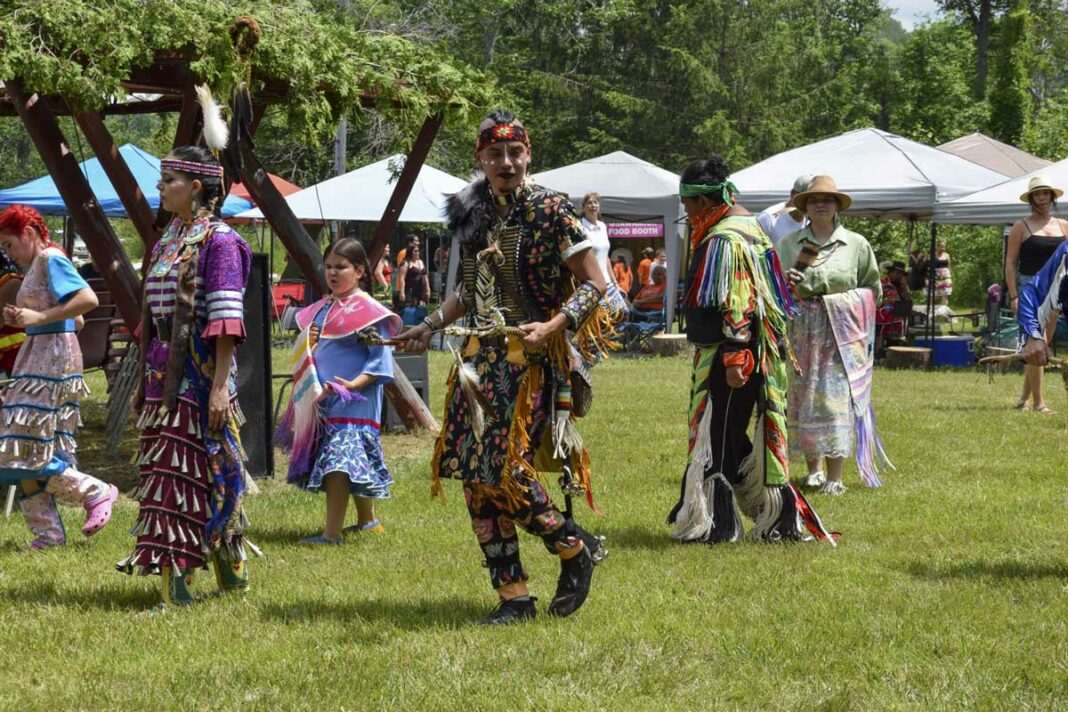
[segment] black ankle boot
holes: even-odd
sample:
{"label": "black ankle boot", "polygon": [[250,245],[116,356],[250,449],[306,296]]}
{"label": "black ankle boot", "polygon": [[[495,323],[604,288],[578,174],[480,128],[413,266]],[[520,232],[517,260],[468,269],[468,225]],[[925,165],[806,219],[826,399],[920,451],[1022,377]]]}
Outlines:
{"label": "black ankle boot", "polygon": [[594,562],[588,549],[584,548],[578,555],[561,562],[561,571],[555,596],[549,606],[548,611],[552,616],[565,617],[572,614],[582,606],[588,595],[594,570]]}
{"label": "black ankle boot", "polygon": [[605,537],[590,533],[577,523],[571,520],[575,534],[583,543],[585,547],[589,552],[594,564],[598,564],[608,555],[608,551],[605,545]]}
{"label": "black ankle boot", "polygon": [[518,599],[502,600],[496,608],[486,617],[480,620],[478,624],[491,626],[500,625],[508,625],[528,620],[533,620],[536,615],[536,597],[528,596]]}

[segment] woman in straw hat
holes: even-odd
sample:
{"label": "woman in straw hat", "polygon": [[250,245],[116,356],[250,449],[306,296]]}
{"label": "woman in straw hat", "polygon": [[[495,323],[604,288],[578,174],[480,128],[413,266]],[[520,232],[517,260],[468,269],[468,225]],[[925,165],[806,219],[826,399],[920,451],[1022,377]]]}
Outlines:
{"label": "woman in straw hat", "polygon": [[783,265],[792,265],[787,274],[799,303],[799,315],[791,322],[790,336],[800,371],[788,393],[788,417],[791,445],[803,453],[809,470],[805,483],[833,496],[846,492],[842,480],[843,460],[852,453],[856,437],[856,459],[863,481],[873,487],[881,484],[878,474],[881,464],[888,463],[876,433],[870,395],[876,302],[881,291],[880,274],[874,252],[865,237],[844,228],[837,214],[851,205],[851,197],[839,191],[832,177],[821,175],[814,177],[807,190],[795,196],[794,204],[808,216],[809,226],[784,238],[777,248]]}
{"label": "woman in straw hat", "polygon": [[[1046,176],[1034,176],[1029,182],[1028,189],[1019,198],[1030,205],[1032,211],[1028,217],[1013,224],[1009,235],[1005,261],[1005,279],[1011,308],[1015,314],[1018,309],[1020,290],[1034,278],[1068,235],[1068,221],[1053,216],[1056,200],[1063,195],[1063,190],[1053,186]],[[1016,406],[1020,410],[1033,410],[1043,413],[1052,412],[1044,402],[1042,389],[1043,367],[1027,364],[1022,394]],[[1047,341],[1051,335],[1048,329],[1046,335]],[[1031,398],[1033,405],[1027,403]]]}

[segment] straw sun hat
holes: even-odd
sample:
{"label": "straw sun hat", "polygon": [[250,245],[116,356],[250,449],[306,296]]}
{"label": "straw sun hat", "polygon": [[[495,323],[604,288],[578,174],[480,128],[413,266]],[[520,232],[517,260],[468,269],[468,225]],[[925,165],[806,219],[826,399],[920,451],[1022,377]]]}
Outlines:
{"label": "straw sun hat", "polygon": [[1027,191],[1020,195],[1020,202],[1028,202],[1032,193],[1039,190],[1048,190],[1052,192],[1055,200],[1059,198],[1065,193],[1061,189],[1054,187],[1046,176],[1038,175],[1030,179]]}
{"label": "straw sun hat", "polygon": [[808,199],[814,195],[821,194],[833,196],[837,203],[839,211],[844,211],[850,207],[852,200],[849,195],[839,192],[833,178],[828,175],[816,175],[811,180],[806,190],[796,195],[793,201],[795,206],[801,211],[805,211]]}

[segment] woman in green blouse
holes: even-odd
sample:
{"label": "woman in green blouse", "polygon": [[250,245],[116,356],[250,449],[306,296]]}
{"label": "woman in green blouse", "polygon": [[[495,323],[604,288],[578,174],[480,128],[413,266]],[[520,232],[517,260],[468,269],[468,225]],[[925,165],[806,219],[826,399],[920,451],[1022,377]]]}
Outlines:
{"label": "woman in green blouse", "polygon": [[872,248],[864,237],[844,228],[837,213],[849,207],[852,198],[838,190],[831,176],[816,176],[808,190],[795,196],[795,205],[808,216],[809,226],[784,238],[776,249],[799,303],[799,315],[791,322],[790,339],[801,371],[788,391],[788,422],[792,449],[799,449],[807,460],[808,472],[805,484],[828,494],[842,494],[846,488],[841,482],[844,459],[852,454],[857,438],[857,460],[862,477],[871,487],[879,484],[876,461],[882,455],[870,409],[871,347],[874,337],[874,307],[880,291],[880,272]]}

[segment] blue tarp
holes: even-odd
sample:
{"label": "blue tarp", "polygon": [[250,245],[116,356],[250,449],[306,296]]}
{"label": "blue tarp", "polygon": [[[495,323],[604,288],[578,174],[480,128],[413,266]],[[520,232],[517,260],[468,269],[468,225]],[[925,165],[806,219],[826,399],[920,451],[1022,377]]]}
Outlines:
{"label": "blue tarp", "polygon": [[[0,191],[0,209],[13,204],[24,204],[36,208],[42,215],[65,216],[69,213],[50,175]],[[125,144],[118,150],[130,169],[153,211],[158,210],[159,198],[156,186],[160,177],[160,159],[131,144]],[[126,211],[98,160],[93,158],[79,164],[106,216],[113,218],[127,218]],[[229,195],[223,205],[223,217],[230,217],[254,207],[249,201]]]}

